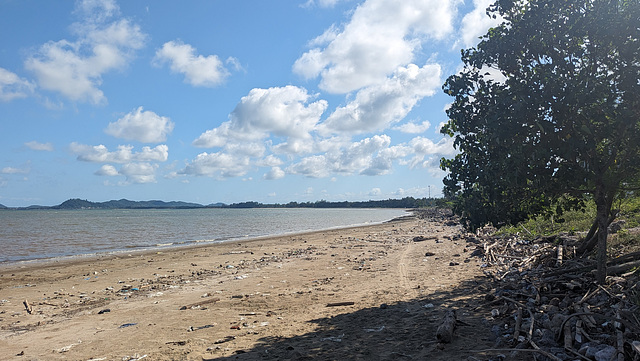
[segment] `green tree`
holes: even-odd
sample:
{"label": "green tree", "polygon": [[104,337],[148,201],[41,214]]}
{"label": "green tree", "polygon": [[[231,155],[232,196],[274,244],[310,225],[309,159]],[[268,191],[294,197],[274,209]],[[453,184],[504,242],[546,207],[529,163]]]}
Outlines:
{"label": "green tree", "polygon": [[606,249],[607,227],[615,212],[612,208],[613,202],[640,173],[640,0],[498,0],[486,10],[489,16],[502,16],[503,24],[489,30],[476,47],[462,51],[463,70],[447,79],[442,89],[455,99],[447,112],[449,120],[442,132],[455,137],[455,145],[460,153],[452,159],[443,159],[440,166],[449,172],[444,181],[446,194],[456,200],[454,209],[472,230],[488,223],[498,226],[515,223],[537,215],[561,215],[564,210],[582,208],[586,199],[594,199],[597,209],[597,215],[598,281],[603,283],[606,276]]}

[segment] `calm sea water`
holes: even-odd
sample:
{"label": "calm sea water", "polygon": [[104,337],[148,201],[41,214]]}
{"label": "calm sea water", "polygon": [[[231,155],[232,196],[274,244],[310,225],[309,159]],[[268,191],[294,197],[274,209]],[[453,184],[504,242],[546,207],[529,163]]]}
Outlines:
{"label": "calm sea water", "polygon": [[0,210],[0,264],[52,258],[118,252],[136,249],[146,249],[181,246],[201,242],[218,242],[248,238],[384,222],[407,214],[404,210],[394,209],[209,209],[163,210],[153,209],[149,210],[42,210],[23,211]]}

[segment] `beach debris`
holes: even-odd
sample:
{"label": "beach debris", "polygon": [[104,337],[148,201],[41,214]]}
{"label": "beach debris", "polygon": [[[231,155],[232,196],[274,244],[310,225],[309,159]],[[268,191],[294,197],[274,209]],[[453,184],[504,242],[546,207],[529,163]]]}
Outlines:
{"label": "beach debris", "polygon": [[345,302],[328,303],[326,306],[327,307],[335,307],[346,306],[350,306],[355,304],[355,302],[347,301]]}
{"label": "beach debris", "polygon": [[214,343],[215,344],[220,344],[228,342],[233,340],[236,339],[236,336],[226,336],[225,338],[216,340]]}
{"label": "beach debris", "polygon": [[183,346],[187,344],[189,342],[187,341],[170,341],[165,343],[165,344],[170,345]]}
{"label": "beach debris", "polygon": [[365,328],[364,331],[369,333],[376,332],[380,332],[384,330],[385,328],[385,326],[384,325],[376,328]]}
{"label": "beach debris", "polygon": [[125,328],[137,325],[137,323],[127,323],[120,325],[119,328]]}
{"label": "beach debris", "polygon": [[57,350],[58,353],[63,353],[67,352],[72,348],[82,343],[81,339],[80,341],[79,339],[77,343],[73,343],[67,346],[65,346]]}
{"label": "beach debris", "polygon": [[213,298],[187,305],[185,305],[179,308],[179,310],[184,310],[191,309],[200,308],[204,305],[214,303],[220,301],[220,298]]}
{"label": "beach debris", "polygon": [[427,236],[429,237],[423,236],[417,236],[413,238],[413,242],[421,242],[429,240],[437,240],[438,237],[436,236]]}
{"label": "beach debris", "polygon": [[29,303],[27,299],[26,298],[23,302],[23,303],[28,314],[32,314],[33,313],[33,309],[31,305]]}
{"label": "beach debris", "polygon": [[446,311],[442,321],[436,332],[436,338],[438,342],[443,343],[451,343],[456,324],[456,311],[451,309]]}
{"label": "beach debris", "polygon": [[196,331],[199,330],[204,329],[211,328],[215,326],[214,324],[207,324],[207,325],[196,327],[190,326],[187,331],[188,332]]}
{"label": "beach debris", "polygon": [[338,343],[342,342],[342,338],[343,339],[345,335],[344,333],[338,336],[332,336],[320,339],[322,340],[320,341],[327,341],[338,342]]}
{"label": "beach debris", "polygon": [[492,352],[511,351],[512,358],[523,352],[540,354],[542,359],[559,360],[640,360],[640,296],[640,273],[632,266],[640,261],[640,252],[631,252],[612,259],[608,262],[608,276],[604,285],[598,284],[592,271],[595,267],[595,261],[577,254],[579,238],[571,234],[561,234],[549,237],[540,237],[530,240],[514,236],[502,237],[479,233],[468,237],[468,243],[473,243],[470,257],[482,257],[483,272],[493,282],[485,298],[487,310],[491,310],[491,317],[487,318],[495,344]]}
{"label": "beach debris", "polygon": [[134,354],[134,356],[128,356],[128,355],[123,357],[122,360],[125,361],[135,361],[143,359],[149,356],[146,354],[141,356],[137,354]]}
{"label": "beach debris", "polygon": [[100,310],[98,313],[98,314],[102,314],[111,312],[111,310],[109,309],[102,309],[104,310]]}

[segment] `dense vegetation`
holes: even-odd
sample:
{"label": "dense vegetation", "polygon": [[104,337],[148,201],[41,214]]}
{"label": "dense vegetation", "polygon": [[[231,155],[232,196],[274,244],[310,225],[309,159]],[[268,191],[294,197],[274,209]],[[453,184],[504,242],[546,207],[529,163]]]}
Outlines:
{"label": "dense vegetation", "polygon": [[487,33],[477,47],[462,51],[463,70],[448,78],[442,89],[455,100],[447,112],[450,120],[442,132],[455,137],[455,145],[460,152],[455,158],[442,160],[442,168],[450,172],[444,181],[446,194],[456,198],[454,208],[471,230],[489,223],[498,227],[517,223],[536,216],[559,217],[567,211],[584,209],[592,201],[596,211],[585,249],[598,248],[598,280],[603,283],[605,275],[607,228],[616,216],[615,203],[637,187],[640,176],[640,30],[640,3],[636,0],[497,0],[488,10],[488,14],[501,17],[505,21]]}
{"label": "dense vegetation", "polygon": [[231,204],[224,207],[233,208],[417,208],[447,206],[444,199],[428,198],[420,198],[406,197],[401,199],[391,199],[375,201],[374,200],[349,202],[347,201],[335,202],[331,202],[323,200],[314,202],[290,202],[286,204],[264,204],[256,202],[247,202]]}

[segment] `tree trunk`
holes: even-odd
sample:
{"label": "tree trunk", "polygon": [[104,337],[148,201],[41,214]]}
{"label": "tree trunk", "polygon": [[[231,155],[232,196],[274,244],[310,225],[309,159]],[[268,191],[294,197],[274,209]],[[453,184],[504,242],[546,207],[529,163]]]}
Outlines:
{"label": "tree trunk", "polygon": [[[588,233],[583,240],[580,246],[577,250],[577,254],[583,257],[594,249],[595,249],[598,243],[598,235],[596,232],[599,228],[597,216]],[[615,220],[617,215],[613,214],[608,217],[607,224],[607,229],[610,224]]]}
{"label": "tree trunk", "polygon": [[607,240],[608,234],[608,223],[612,202],[612,197],[607,197],[606,188],[602,182],[596,182],[595,200],[597,212],[596,219],[598,223],[597,244],[597,270],[596,279],[599,284],[604,284],[606,279]]}

